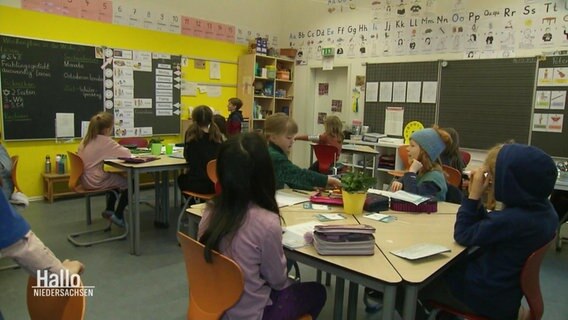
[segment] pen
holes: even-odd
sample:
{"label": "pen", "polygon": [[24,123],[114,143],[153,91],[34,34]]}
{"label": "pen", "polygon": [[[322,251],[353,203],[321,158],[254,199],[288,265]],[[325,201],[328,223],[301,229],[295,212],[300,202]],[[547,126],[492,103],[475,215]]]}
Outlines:
{"label": "pen", "polygon": [[310,195],[311,193],[307,191],[302,190],[292,189],[293,192],[302,193],[300,194]]}

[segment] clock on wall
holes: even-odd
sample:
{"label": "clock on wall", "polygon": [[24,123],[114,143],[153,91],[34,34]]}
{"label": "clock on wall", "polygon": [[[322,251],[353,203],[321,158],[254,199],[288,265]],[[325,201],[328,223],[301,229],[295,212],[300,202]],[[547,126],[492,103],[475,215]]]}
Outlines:
{"label": "clock on wall", "polygon": [[418,121],[411,121],[405,126],[404,130],[404,134],[405,144],[409,144],[410,137],[412,134],[414,132],[418,130],[424,129],[424,127],[422,123]]}

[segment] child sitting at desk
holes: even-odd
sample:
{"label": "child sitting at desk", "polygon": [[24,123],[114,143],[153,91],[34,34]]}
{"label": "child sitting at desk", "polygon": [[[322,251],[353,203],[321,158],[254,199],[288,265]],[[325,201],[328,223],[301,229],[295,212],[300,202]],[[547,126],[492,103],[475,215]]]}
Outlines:
{"label": "child sitting at desk", "polygon": [[429,128],[416,131],[411,135],[408,150],[408,156],[411,163],[409,171],[405,173],[401,179],[392,183],[391,188],[392,191],[405,190],[405,191],[426,196],[432,196],[441,201],[445,201],[448,188],[442,168],[437,160],[442,152],[451,142],[450,135],[445,131],[436,126]]}
{"label": "child sitting at desk", "polygon": [[[296,135],[294,139],[298,140],[314,142],[319,144],[330,145],[336,147],[338,151],[337,154],[336,159],[338,159],[340,155],[344,138],[343,129],[343,124],[341,120],[338,116],[330,115],[325,118],[324,125],[324,133],[317,135],[312,135],[302,134]],[[311,165],[309,169],[314,171],[318,171],[318,160]]]}
{"label": "child sitting at desk", "polygon": [[459,172],[463,172],[465,166],[459,147],[459,136],[457,132],[454,128],[444,128],[443,130],[447,132],[450,136],[452,141],[440,155],[440,160],[443,165],[447,165],[458,170]]}
{"label": "child sitting at desk", "polygon": [[325,187],[328,185],[335,187],[339,187],[342,183],[336,178],[306,169],[302,169],[291,162],[288,158],[291,149],[294,142],[294,137],[298,131],[298,127],[295,121],[284,113],[276,113],[266,118],[265,122],[264,133],[268,141],[270,154],[275,172],[276,182],[276,189],[282,189],[286,185],[295,189],[312,190],[316,187]]}
{"label": "child sitting at desk", "polygon": [[[459,310],[494,319],[516,319],[521,304],[522,294],[520,283],[521,271],[528,257],[535,251],[551,241],[554,237],[558,223],[557,216],[548,198],[552,191],[556,182],[557,172],[554,162],[551,157],[536,147],[518,144],[508,144],[496,147],[489,151],[484,166],[472,171],[468,199],[464,199],[458,211],[454,231],[454,238],[459,244],[469,247],[480,247],[476,251],[448,270],[444,276],[430,284],[422,290],[421,297],[443,303]],[[494,198],[503,204],[503,210],[487,211],[481,202],[481,198],[487,191],[494,192]]]}
{"label": "child sitting at desk", "polygon": [[192,123],[185,133],[184,156],[188,164],[187,172],[178,176],[178,185],[180,189],[205,194],[210,194],[215,193],[215,188],[213,183],[209,178],[207,174],[207,163],[216,158],[219,147],[222,141],[222,136],[220,130],[213,121],[213,112],[208,106],[202,105],[195,108],[191,113]]}
{"label": "child sitting at desk", "polygon": [[128,203],[127,180],[121,173],[112,173],[104,171],[104,160],[109,158],[130,157],[132,153],[125,147],[120,145],[110,137],[114,126],[114,118],[113,114],[105,112],[100,112],[91,118],[86,135],[81,142],[78,149],[78,155],[82,159],[84,166],[84,171],[81,177],[81,184],[87,189],[106,189],[110,188],[117,189],[121,191],[120,199],[115,209],[116,197],[114,192],[107,192],[106,210],[102,214],[103,217],[110,220],[117,225],[125,228],[124,211]]}
{"label": "child sitting at desk", "polygon": [[210,203],[206,208],[198,230],[198,240],[205,245],[205,260],[211,263],[211,251],[215,250],[234,260],[242,269],[244,276],[244,291],[238,302],[225,312],[223,319],[296,319],[305,314],[309,314],[316,319],[324,305],[326,298],[325,288],[321,284],[314,282],[301,283],[292,281],[287,275],[286,258],[283,252],[281,218],[275,196],[276,189],[274,173],[266,142],[261,136],[255,133],[246,133],[232,137],[221,146],[217,160],[217,173],[223,192]]}

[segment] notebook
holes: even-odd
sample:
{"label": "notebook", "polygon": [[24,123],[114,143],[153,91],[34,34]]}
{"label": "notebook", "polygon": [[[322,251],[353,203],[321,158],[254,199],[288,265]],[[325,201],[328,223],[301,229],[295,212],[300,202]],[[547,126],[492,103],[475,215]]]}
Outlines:
{"label": "notebook", "polygon": [[409,247],[397,250],[391,251],[390,253],[402,258],[413,260],[419,259],[446,252],[452,251],[448,248],[440,245],[427,243],[419,243],[421,244],[416,244]]}
{"label": "notebook", "polygon": [[158,157],[148,156],[141,156],[137,157],[119,157],[118,159],[122,160],[126,163],[144,163],[157,160],[161,158]]}

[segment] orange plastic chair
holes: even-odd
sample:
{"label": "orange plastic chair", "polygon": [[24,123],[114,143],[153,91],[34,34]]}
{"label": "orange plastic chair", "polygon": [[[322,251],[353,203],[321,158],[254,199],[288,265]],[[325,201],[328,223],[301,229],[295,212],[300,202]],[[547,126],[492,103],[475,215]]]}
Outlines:
{"label": "orange plastic chair", "polygon": [[[119,196],[114,189],[106,188],[108,189],[98,189],[94,190],[90,189],[85,189],[80,183],[80,178],[83,174],[84,166],[83,162],[77,153],[68,151],[68,156],[70,163],[70,176],[68,184],[69,188],[77,193],[85,196],[86,202],[86,221],[89,226],[91,223],[91,196],[103,194],[110,192],[115,192],[117,198]],[[67,238],[73,244],[77,246],[88,246],[115,240],[120,240],[126,238],[128,231],[128,227],[124,228],[124,232],[120,235],[92,241],[84,242],[74,239],[83,235],[96,233],[102,231],[106,232],[110,231],[112,223],[110,223],[103,229],[91,230],[69,234]]]}
{"label": "orange plastic chair", "polygon": [[21,192],[21,188],[19,186],[17,178],[17,169],[19,160],[19,156],[17,155],[15,155],[11,157],[12,168],[11,175],[11,176],[14,187],[14,192]]}
{"label": "orange plastic chair", "polygon": [[86,306],[86,297],[78,295],[76,296],[46,296],[35,296],[33,286],[37,285],[36,278],[30,276],[28,279],[27,290],[27,302],[28,312],[31,320],[82,320],[84,317]]}
{"label": "orange plastic chair", "polygon": [[454,168],[447,165],[442,165],[443,170],[446,175],[446,181],[450,184],[458,188],[460,188],[462,181],[462,173],[458,170]]}
{"label": "orange plastic chair", "polygon": [[118,140],[118,144],[125,146],[130,145],[134,145],[138,148],[144,148],[148,147],[148,141],[146,138],[140,137],[125,137],[127,138],[122,138]]}
{"label": "orange plastic chair", "polygon": [[[179,231],[181,227],[183,217],[184,217],[187,208],[191,199],[208,200],[212,199],[215,195],[215,193],[209,194],[203,194],[195,192],[181,190],[182,194],[187,195],[186,200],[178,216],[177,229]],[[209,179],[215,184],[217,190],[218,179],[216,169],[216,159],[215,159],[208,162],[206,168]]]}
{"label": "orange plastic chair", "polygon": [[[554,237],[553,240],[548,243],[531,254],[526,261],[521,272],[520,282],[523,294],[528,304],[529,308],[527,313],[522,306],[519,313],[520,317],[519,318],[523,320],[541,320],[544,312],[544,305],[540,285],[540,279],[539,275],[541,265],[548,248],[555,241]],[[445,305],[434,302],[430,302],[429,304],[444,311],[464,318],[468,320],[488,320],[487,318],[471,314],[466,314],[451,308]]]}
{"label": "orange plastic chair", "polygon": [[337,148],[331,145],[315,144],[313,148],[315,154],[318,162],[318,170],[320,173],[327,174],[329,173],[330,168],[337,158],[339,152]]}
{"label": "orange plastic chair", "polygon": [[462,158],[464,165],[465,168],[469,163],[471,159],[471,154],[468,152],[460,150],[460,154]]}
{"label": "orange plastic chair", "polygon": [[178,231],[178,240],[181,245],[184,257],[189,287],[189,303],[187,315],[188,320],[215,320],[220,319],[224,312],[238,302],[244,289],[244,277],[241,269],[237,263],[225,256],[216,252],[212,252],[212,263],[206,262],[204,256],[204,247],[202,244],[182,233]]}

